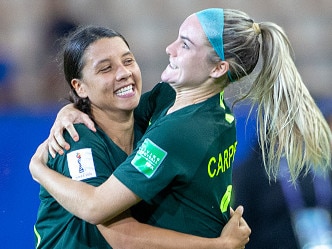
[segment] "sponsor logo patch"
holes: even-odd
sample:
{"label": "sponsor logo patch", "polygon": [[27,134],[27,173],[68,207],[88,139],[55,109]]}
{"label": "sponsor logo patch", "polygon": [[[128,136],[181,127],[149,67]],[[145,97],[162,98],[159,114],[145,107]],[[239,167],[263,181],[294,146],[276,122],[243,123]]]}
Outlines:
{"label": "sponsor logo patch", "polygon": [[167,152],[154,143],[149,139],[147,138],[140,147],[134,158],[131,162],[133,166],[147,177],[149,178],[153,176],[157,169],[165,158],[167,154]]}
{"label": "sponsor logo patch", "polygon": [[79,150],[73,151],[67,154],[67,159],[69,171],[71,176],[73,180],[79,181],[90,178],[95,177],[96,177],[96,173],[92,155],[92,152],[90,148],[85,148]]}

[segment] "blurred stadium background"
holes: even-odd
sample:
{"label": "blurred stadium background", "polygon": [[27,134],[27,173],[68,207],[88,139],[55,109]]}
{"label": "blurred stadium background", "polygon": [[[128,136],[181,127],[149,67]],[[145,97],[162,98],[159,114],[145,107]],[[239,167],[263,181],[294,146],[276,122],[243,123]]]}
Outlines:
{"label": "blurred stadium background", "polygon": [[[38,197],[39,186],[31,179],[28,169],[29,160],[38,144],[46,138],[57,111],[64,103],[63,98],[67,97],[67,87],[58,69],[55,59],[57,48],[56,40],[73,27],[82,24],[95,24],[108,26],[122,33],[127,39],[141,67],[145,92],[160,80],[160,75],[168,61],[165,51],[166,46],[176,38],[179,25],[190,14],[204,8],[215,7],[240,9],[248,13],[256,22],[265,21],[275,22],[284,28],[294,48],[296,64],[307,86],[315,98],[330,101],[332,96],[331,84],[332,72],[332,1],[328,0],[253,0],[249,1],[241,0],[203,0],[101,0],[97,1],[79,0],[0,0],[0,225],[1,249],[34,248],[33,226],[39,202]],[[240,128],[238,161],[244,160],[253,138],[254,125],[250,125],[244,130],[247,108],[239,108],[237,112]],[[239,89],[230,89],[230,94],[237,93]]]}

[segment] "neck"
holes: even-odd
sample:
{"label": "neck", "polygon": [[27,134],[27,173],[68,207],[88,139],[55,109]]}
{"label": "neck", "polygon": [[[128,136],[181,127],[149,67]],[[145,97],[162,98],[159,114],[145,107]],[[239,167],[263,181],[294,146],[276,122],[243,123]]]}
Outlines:
{"label": "neck", "polygon": [[129,155],[133,151],[134,133],[134,121],[133,112],[123,113],[108,112],[98,111],[94,111],[93,116],[95,117],[95,121],[102,130],[109,136],[112,141],[116,144],[125,152]]}
{"label": "neck", "polygon": [[206,87],[203,83],[201,86],[193,88],[188,88],[180,87],[178,88],[174,87],[174,88],[176,92],[176,99],[173,106],[168,110],[167,114],[169,114],[185,107],[191,105],[200,103],[212,97],[223,90],[220,86],[219,84],[215,84],[207,86]]}

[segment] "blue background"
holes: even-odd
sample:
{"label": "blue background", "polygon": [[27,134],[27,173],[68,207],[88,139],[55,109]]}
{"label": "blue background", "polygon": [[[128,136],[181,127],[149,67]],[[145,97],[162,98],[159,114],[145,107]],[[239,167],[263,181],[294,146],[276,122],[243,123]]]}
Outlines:
{"label": "blue background", "polygon": [[0,215],[0,248],[5,249],[34,248],[33,224],[34,224],[39,203],[38,192],[39,194],[39,185],[32,180],[28,168],[30,159],[38,145],[48,136],[50,127],[55,118],[55,111],[31,113],[23,110],[11,110],[0,114]]}

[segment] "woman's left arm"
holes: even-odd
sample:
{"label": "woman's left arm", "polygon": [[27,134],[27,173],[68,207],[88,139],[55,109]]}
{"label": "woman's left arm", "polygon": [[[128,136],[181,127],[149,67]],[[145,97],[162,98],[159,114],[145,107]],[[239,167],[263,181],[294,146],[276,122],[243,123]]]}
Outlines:
{"label": "woman's left arm", "polygon": [[31,173],[34,180],[41,184],[64,208],[78,217],[93,224],[100,224],[108,221],[121,213],[140,201],[140,198],[137,196],[116,178],[112,175],[106,182],[99,186],[95,187],[84,182],[76,181],[64,176],[49,168],[46,166],[48,152],[47,151],[47,143],[46,141],[39,146],[36,152],[31,159],[29,167]]}

